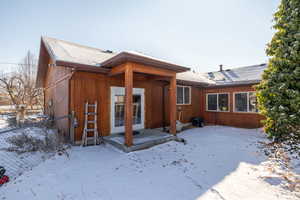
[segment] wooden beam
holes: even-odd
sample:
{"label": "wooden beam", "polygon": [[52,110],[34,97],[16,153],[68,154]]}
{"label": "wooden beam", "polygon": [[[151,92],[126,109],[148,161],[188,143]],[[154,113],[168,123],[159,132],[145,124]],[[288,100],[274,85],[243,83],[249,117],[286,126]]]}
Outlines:
{"label": "wooden beam", "polygon": [[169,98],[169,102],[170,110],[169,108],[170,114],[170,133],[176,135],[176,103],[177,99],[176,95],[177,89],[176,80],[176,76],[173,76],[170,81],[170,87],[169,92],[170,96]]}
{"label": "wooden beam", "polygon": [[112,68],[110,72],[109,71],[109,76],[112,76],[120,74],[125,72],[125,69],[127,64],[123,64]]}
{"label": "wooden beam", "polygon": [[132,63],[132,66],[133,72],[148,74],[156,75],[161,76],[174,77],[172,76],[176,75],[176,72],[169,70],[147,66],[140,64]]}
{"label": "wooden beam", "polygon": [[133,74],[132,65],[128,63],[127,63],[125,67],[125,145],[130,146],[132,146],[133,142],[133,133],[132,129],[133,119],[133,95],[132,97],[133,91]]}
{"label": "wooden beam", "polygon": [[165,81],[169,82],[170,81],[170,77],[162,76],[153,75],[149,75],[148,79],[150,80],[159,81]]}

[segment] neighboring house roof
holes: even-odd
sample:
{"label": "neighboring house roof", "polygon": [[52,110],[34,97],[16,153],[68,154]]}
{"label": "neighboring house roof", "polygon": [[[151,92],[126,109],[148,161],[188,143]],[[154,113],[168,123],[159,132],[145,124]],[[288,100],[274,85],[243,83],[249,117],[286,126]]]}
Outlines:
{"label": "neighboring house roof", "polygon": [[253,84],[261,82],[263,71],[267,68],[267,64],[258,64],[260,65],[256,65],[241,67],[212,72],[204,73],[202,74],[208,79],[214,82],[215,83],[210,86],[223,86],[249,84]]}

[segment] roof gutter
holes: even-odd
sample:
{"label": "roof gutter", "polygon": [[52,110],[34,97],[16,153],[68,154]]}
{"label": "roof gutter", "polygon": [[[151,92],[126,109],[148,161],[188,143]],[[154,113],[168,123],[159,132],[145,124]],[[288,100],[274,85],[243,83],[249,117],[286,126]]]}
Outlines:
{"label": "roof gutter", "polygon": [[202,82],[190,81],[177,79],[177,83],[180,84],[188,85],[192,86],[207,87],[209,86],[209,83]]}
{"label": "roof gutter", "polygon": [[232,87],[237,86],[252,85],[259,84],[261,80],[254,80],[252,81],[243,81],[232,83],[218,85],[214,84],[210,84],[207,86],[204,87],[206,88],[217,88]]}
{"label": "roof gutter", "polygon": [[103,67],[100,67],[92,65],[83,64],[71,62],[65,61],[56,60],[58,61],[55,62],[56,66],[61,66],[74,68],[75,70],[82,71],[94,72],[103,73],[107,73],[111,70]]}

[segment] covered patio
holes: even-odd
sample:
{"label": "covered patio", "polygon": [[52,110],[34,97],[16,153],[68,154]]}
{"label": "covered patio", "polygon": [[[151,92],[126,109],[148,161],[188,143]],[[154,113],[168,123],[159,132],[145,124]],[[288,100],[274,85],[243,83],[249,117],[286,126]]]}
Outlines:
{"label": "covered patio", "polygon": [[[189,68],[182,67],[161,61],[154,60],[150,58],[143,58],[142,61],[140,56],[135,56],[126,53],[120,56],[116,56],[102,63],[104,67],[110,68],[109,76],[112,77],[116,76],[120,77],[124,77],[124,84],[125,92],[124,96],[125,100],[124,105],[124,128],[124,134],[112,134],[105,137],[105,141],[119,147],[126,152],[146,148],[147,146],[161,143],[172,140],[176,137],[176,120],[177,116],[176,111],[176,73],[187,71]],[[134,87],[134,75],[142,74],[147,76],[148,80],[155,81],[163,81],[168,88],[168,112],[169,120],[167,123],[169,127],[168,133],[155,129],[139,129],[140,133],[134,136],[133,131],[138,129],[133,129],[135,120],[134,113],[134,106],[133,99],[134,89],[139,89]],[[115,97],[111,95],[111,100],[112,110],[114,110],[113,100]],[[110,93],[114,93],[112,89]],[[146,120],[142,122],[146,124]],[[114,115],[115,113],[110,114]]]}

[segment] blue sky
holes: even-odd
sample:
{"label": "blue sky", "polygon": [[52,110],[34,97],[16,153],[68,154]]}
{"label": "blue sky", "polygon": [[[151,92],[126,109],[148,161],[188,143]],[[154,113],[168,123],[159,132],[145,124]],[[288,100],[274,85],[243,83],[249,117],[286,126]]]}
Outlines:
{"label": "blue sky", "polygon": [[[9,0],[0,2],[0,63],[19,63],[29,49],[38,56],[40,37],[44,35],[82,44],[103,49],[109,49],[114,51],[133,50],[193,68],[201,72],[217,70],[219,64],[223,64],[225,68],[242,66],[262,63],[267,61],[265,50],[266,43],[270,41],[273,33],[272,26],[272,16],[279,4],[279,0],[203,0],[187,1],[165,0],[139,1],[128,0],[124,1],[76,0],[53,0],[49,1],[19,0]],[[0,65],[0,69],[8,69],[12,65]]]}

